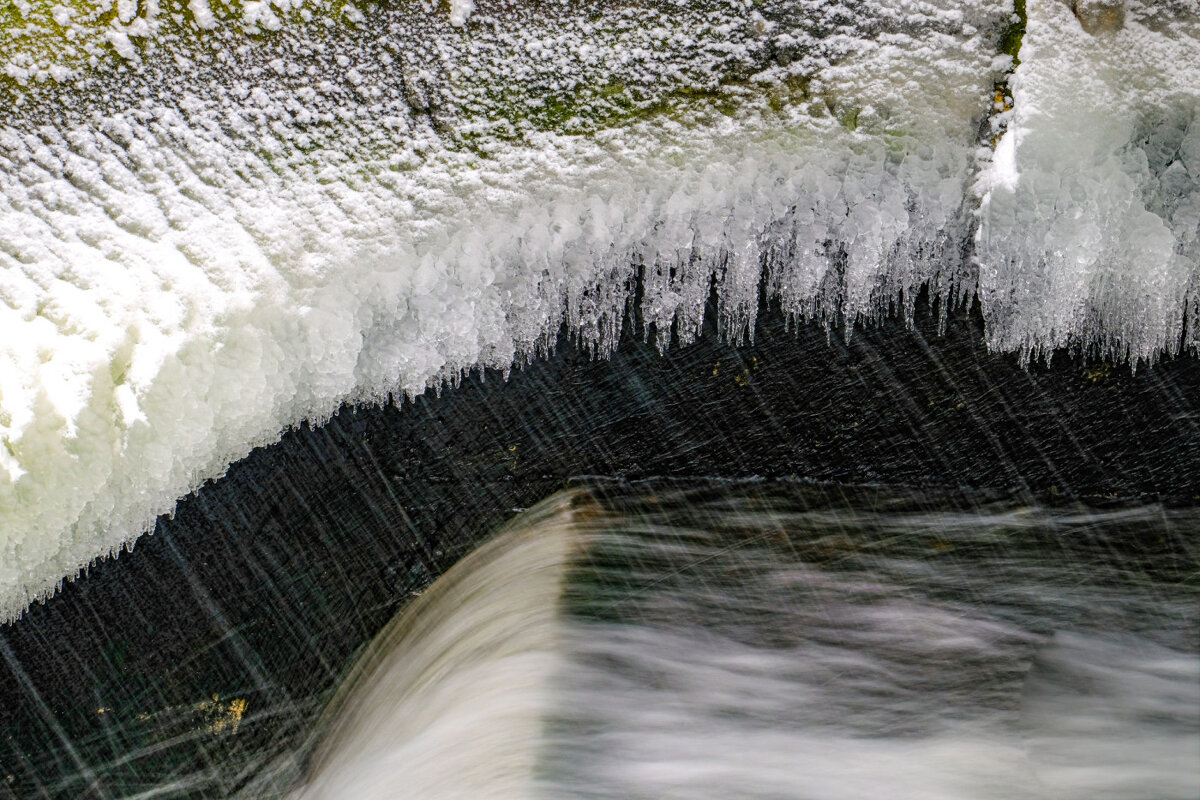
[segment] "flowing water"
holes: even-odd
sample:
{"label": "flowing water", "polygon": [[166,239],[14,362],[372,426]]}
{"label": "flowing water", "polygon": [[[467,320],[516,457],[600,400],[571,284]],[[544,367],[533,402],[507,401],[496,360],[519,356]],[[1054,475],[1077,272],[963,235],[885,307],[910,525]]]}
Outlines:
{"label": "flowing water", "polygon": [[246,796],[286,795],[291,798],[830,798],[1090,798],[1178,800],[1200,796],[1200,598],[1193,516],[1152,508],[1092,511],[989,507],[931,510],[895,496],[861,496],[836,508],[807,508],[797,494],[761,485],[682,487],[676,484],[560,496],[527,513],[479,553],[462,562],[392,623],[351,674],[314,736],[316,756],[280,759],[293,766],[255,784]]}

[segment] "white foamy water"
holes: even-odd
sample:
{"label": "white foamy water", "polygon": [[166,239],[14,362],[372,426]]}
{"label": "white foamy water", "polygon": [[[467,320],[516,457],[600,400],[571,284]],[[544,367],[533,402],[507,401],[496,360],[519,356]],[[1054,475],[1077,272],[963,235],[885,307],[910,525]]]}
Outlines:
{"label": "white foamy water", "polygon": [[[864,631],[864,620],[855,620],[844,641],[785,649],[749,647],[704,634],[674,635],[663,630],[583,630],[579,650],[607,667],[619,663],[623,676],[595,669],[582,673],[589,686],[570,695],[571,714],[590,718],[596,734],[572,739],[563,778],[548,797],[639,798],[903,798],[907,800],[1033,798],[1187,800],[1199,792],[1200,734],[1196,732],[1198,659],[1194,655],[1161,648],[1143,639],[1108,641],[1101,633],[1073,637],[1074,652],[1052,651],[1054,678],[1073,688],[1103,671],[1110,677],[1085,699],[1037,693],[1044,676],[1034,671],[1023,712],[948,702],[935,712],[928,707],[949,695],[951,686],[930,686],[928,696],[916,692],[919,671],[957,686],[966,701],[972,691],[948,671],[973,668],[982,700],[997,671],[1008,669],[1004,638],[1018,633],[943,611],[888,604],[873,610],[876,625]],[[896,672],[892,659],[906,650],[914,663]],[[869,646],[855,637],[865,633],[871,636]]]}
{"label": "white foamy water", "polygon": [[[1017,96],[1038,114],[1013,118],[1001,145],[1019,167],[1002,172],[980,141],[981,125],[1009,61],[995,47],[1012,9],[1003,1],[907,3],[843,1],[607,9],[594,18],[567,7],[513,12],[484,3],[445,10],[328,8],[296,3],[189,3],[190,18],[125,3],[116,20],[72,6],[23,5],[3,19],[11,111],[0,126],[0,614],[10,618],[98,557],[130,544],[181,497],[293,424],[326,418],[342,403],[417,393],[476,367],[506,368],[551,343],[563,323],[600,354],[614,345],[637,279],[643,283],[642,312],[663,344],[696,336],[711,281],[717,280],[722,318],[733,339],[751,334],[762,285],[790,313],[839,325],[879,315],[897,301],[908,314],[922,286],[944,299],[961,298],[979,284],[993,347],[1028,350],[1092,340],[1141,358],[1176,350],[1196,258],[1190,206],[1195,172],[1186,157],[1166,163],[1157,184],[1135,171],[1124,186],[1147,203],[1135,237],[1072,272],[1047,261],[1056,291],[1039,290],[1028,265],[1071,244],[1063,214],[1037,213],[1044,236],[1005,216],[1005,208],[1032,208],[1053,194],[1020,181],[1054,159],[1041,146],[1015,147],[1018,132],[1037,129],[1046,142],[1070,135],[1077,117],[1041,99],[1059,90],[1019,70]],[[1086,134],[1110,149],[1136,135],[1121,119],[1153,120],[1193,74],[1194,14],[1178,3],[1162,16],[1130,12],[1124,25],[1145,57],[1120,67],[1157,92],[1134,93],[1119,75],[1112,125],[1089,122]],[[1030,57],[1019,69],[1044,74],[1092,59],[1088,35],[1058,37],[1063,15],[1031,3]],[[1098,219],[1113,196],[1089,161],[1077,196],[1079,219]],[[980,191],[984,194],[980,273],[971,257]],[[1172,121],[1161,134],[1188,142],[1195,136]],[[1155,57],[1168,50],[1182,58],[1167,69]],[[1057,50],[1037,49],[1038,36],[1056,37]]]}
{"label": "white foamy water", "polygon": [[543,724],[550,700],[550,679],[562,666],[558,607],[568,558],[578,545],[579,526],[573,525],[569,499],[563,498],[525,516],[516,527],[462,561],[408,608],[377,638],[334,704],[325,738],[312,759],[311,773],[292,800],[332,800],[412,797],[517,800],[530,797]]}
{"label": "white foamy water", "polygon": [[379,668],[358,673],[301,797],[722,798],[866,798],[1187,800],[1200,793],[1200,677],[1195,592],[1161,569],[1192,549],[1122,560],[1111,555],[1115,540],[1086,542],[1086,536],[1120,537],[1141,527],[1162,534],[1160,511],[1075,516],[1041,513],[809,512],[767,504],[750,492],[675,495],[669,490],[619,513],[573,519],[565,500],[533,513],[519,536],[499,539],[433,589],[372,646]]}

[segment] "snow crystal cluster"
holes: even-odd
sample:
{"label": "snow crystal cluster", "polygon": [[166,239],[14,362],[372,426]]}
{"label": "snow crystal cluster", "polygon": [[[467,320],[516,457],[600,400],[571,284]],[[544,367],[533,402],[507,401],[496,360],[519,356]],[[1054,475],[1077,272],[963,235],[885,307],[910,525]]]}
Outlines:
{"label": "snow crystal cluster", "polygon": [[[979,289],[994,346],[1030,350],[1093,340],[1140,358],[1177,350],[1184,300],[1196,297],[1195,124],[1181,98],[1196,90],[1195,17],[1184,7],[1158,15],[1132,4],[1111,53],[1053,0],[1029,0],[1031,25],[996,157],[982,144],[995,87],[1013,63],[996,46],[1013,13],[1007,0],[786,0],[579,7],[487,2],[388,8],[194,0],[130,46],[49,56],[0,84],[14,111],[0,125],[0,617],[11,617],[95,559],[131,543],[179,498],[291,425],[327,417],[341,404],[416,393],[478,367],[506,368],[550,345],[562,326],[601,355],[613,346],[633,300],[661,345],[694,339],[714,280],[725,330],[735,339],[751,333],[763,288],[791,314],[842,325],[911,305],[923,286],[947,301]],[[1082,130],[1058,82],[1071,80],[1106,93]]]}

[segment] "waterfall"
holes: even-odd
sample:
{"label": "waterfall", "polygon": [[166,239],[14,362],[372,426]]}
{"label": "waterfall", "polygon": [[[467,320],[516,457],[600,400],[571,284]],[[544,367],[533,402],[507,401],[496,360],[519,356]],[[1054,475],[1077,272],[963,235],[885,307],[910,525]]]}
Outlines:
{"label": "waterfall", "polygon": [[[797,495],[752,484],[682,490],[668,485],[555,497],[521,515],[482,550],[461,561],[386,627],[342,684],[293,797],[702,798],[1125,798],[1194,798],[1200,742],[1194,590],[1181,591],[1164,558],[1108,551],[1116,537],[1136,529],[1161,536],[1172,526],[1148,511],[1065,513],[1039,509],[907,510],[852,504],[821,510],[802,507]],[[271,798],[297,780],[255,783],[241,797]]]}

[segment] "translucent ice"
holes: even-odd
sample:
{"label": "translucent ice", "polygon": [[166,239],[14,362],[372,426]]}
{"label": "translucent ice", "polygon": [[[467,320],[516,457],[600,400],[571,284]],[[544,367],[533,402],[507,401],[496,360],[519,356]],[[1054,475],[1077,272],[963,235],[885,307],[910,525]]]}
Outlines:
{"label": "translucent ice", "polygon": [[1030,355],[1065,346],[1094,348],[1106,355],[1142,360],[1197,347],[1197,293],[1200,289],[1200,132],[1200,6],[1194,3],[1129,0],[1122,4],[1070,4],[1057,0],[1029,0],[1027,29],[1011,86],[1014,105],[1008,128],[981,180],[983,203],[978,243],[979,291],[991,346]]}

